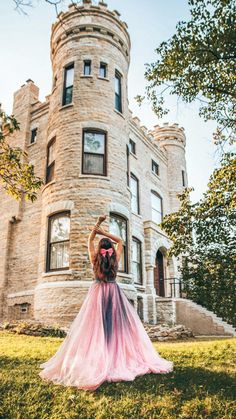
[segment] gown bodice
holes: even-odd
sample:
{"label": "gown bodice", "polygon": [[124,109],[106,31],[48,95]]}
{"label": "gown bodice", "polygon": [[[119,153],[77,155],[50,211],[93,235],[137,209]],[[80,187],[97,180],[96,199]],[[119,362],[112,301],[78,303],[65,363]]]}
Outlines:
{"label": "gown bodice", "polygon": [[[113,283],[116,282],[116,277],[114,278],[107,278],[107,282],[111,283],[109,282]],[[93,280],[95,280],[95,282],[105,282],[103,281],[102,281],[98,278],[97,277]]]}

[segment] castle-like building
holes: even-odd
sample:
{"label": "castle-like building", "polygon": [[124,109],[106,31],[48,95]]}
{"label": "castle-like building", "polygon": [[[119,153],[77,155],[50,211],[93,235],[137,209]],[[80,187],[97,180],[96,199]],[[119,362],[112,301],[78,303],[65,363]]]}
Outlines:
{"label": "castle-like building", "polygon": [[80,6],[71,5],[66,12],[61,12],[56,22],[52,25],[51,42],[51,58],[53,73],[52,90],[43,103],[38,100],[39,89],[30,78],[14,95],[13,113],[20,124],[20,131],[15,132],[9,139],[12,145],[22,147],[28,154],[28,161],[35,166],[35,173],[46,181],[34,203],[14,200],[1,187],[0,196],[1,207],[0,222],[0,320],[24,319],[28,318],[54,323],[69,324],[78,312],[94,277],[88,254],[88,236],[99,215],[107,214],[107,219],[102,227],[123,238],[123,253],[119,266],[117,280],[143,321],[153,323],[174,321],[173,297],[179,290],[172,284],[178,282],[178,268],[176,259],[167,257],[167,250],[172,243],[158,226],[164,215],[176,211],[180,205],[177,196],[187,185],[185,150],[186,140],[183,128],[175,124],[157,125],[149,132],[137,117],[133,117],[128,105],[127,80],[130,58],[130,39],[126,23],[122,21],[118,12],[109,10],[104,2],[95,5],[89,0],[84,0]]}

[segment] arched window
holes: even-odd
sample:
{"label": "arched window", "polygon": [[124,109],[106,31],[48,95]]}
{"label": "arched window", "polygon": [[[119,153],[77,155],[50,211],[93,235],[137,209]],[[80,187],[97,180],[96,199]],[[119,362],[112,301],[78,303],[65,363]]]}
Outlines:
{"label": "arched window", "polygon": [[100,130],[92,129],[83,129],[83,136],[82,159],[82,173],[85,174],[103,175],[106,176],[107,174],[106,161],[107,161],[106,150],[106,133]]}
{"label": "arched window", "polygon": [[138,284],[142,284],[142,256],[141,245],[141,241],[135,237],[132,237],[132,273],[134,278],[134,282]]}
{"label": "arched window", "polygon": [[151,193],[151,197],[152,215],[152,220],[158,224],[162,222],[163,216],[163,208],[162,199],[160,195],[156,192],[152,190]]}
{"label": "arched window", "polygon": [[127,220],[123,217],[120,215],[112,213],[110,213],[110,220],[109,229],[111,233],[122,238],[123,242],[123,249],[121,257],[119,263],[119,268],[118,266],[119,272],[129,273],[128,272],[128,248],[127,227]]}
{"label": "arched window", "polygon": [[136,176],[132,173],[131,174],[131,208],[134,213],[138,214],[140,213],[139,208],[139,182]]}
{"label": "arched window", "polygon": [[46,271],[59,270],[69,269],[69,246],[70,224],[70,212],[61,212],[53,215],[49,216],[48,223],[48,235],[47,252],[47,256]]}

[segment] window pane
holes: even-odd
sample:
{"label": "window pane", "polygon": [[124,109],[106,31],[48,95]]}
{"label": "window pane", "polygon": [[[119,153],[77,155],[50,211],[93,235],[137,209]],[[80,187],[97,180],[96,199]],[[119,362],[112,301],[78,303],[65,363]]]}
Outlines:
{"label": "window pane", "polygon": [[90,75],[91,71],[91,62],[89,61],[84,61],[84,75]]}
{"label": "window pane", "polygon": [[159,224],[160,222],[161,224],[162,218],[161,213],[156,211],[155,209],[152,209],[152,220]]}
{"label": "window pane", "polygon": [[120,77],[116,75],[115,78],[115,92],[119,95],[120,95],[121,87],[121,82]]}
{"label": "window pane", "polygon": [[139,283],[141,283],[141,278],[140,265],[138,263],[134,262],[132,262],[132,273],[134,277],[134,282]]}
{"label": "window pane", "polygon": [[123,248],[119,262],[118,266],[118,270],[124,271],[125,269],[125,264],[124,259],[125,249],[123,245]]}
{"label": "window pane", "polygon": [[63,105],[71,103],[72,101],[73,86],[66,88],[64,94],[64,100],[63,104],[65,104]]}
{"label": "window pane", "polygon": [[93,153],[104,154],[105,135],[104,133],[88,132],[84,132],[84,152],[89,152]]}
{"label": "window pane", "polygon": [[61,241],[68,239],[69,239],[70,225],[70,217],[65,215],[65,216],[56,217],[51,219],[51,227],[50,242]]}
{"label": "window pane", "polygon": [[126,242],[126,222],[124,219],[116,217],[111,215],[110,218],[110,231],[111,233],[120,237],[121,237],[125,244]]}
{"label": "window pane", "polygon": [[[114,215],[110,215],[110,219],[109,230],[111,233],[120,237],[121,237],[124,243],[122,252],[118,267],[118,270],[122,271],[126,271],[125,260],[127,260],[127,253],[126,232],[126,220],[121,218]],[[116,247],[117,249],[117,244]]]}
{"label": "window pane", "polygon": [[134,262],[138,262],[136,263],[141,264],[141,243],[136,240],[133,239],[132,242],[132,261]]}
{"label": "window pane", "polygon": [[151,194],[152,208],[160,212],[162,211],[161,206],[161,198],[156,195],[153,193]]}
{"label": "window pane", "polygon": [[88,154],[84,154],[83,163],[83,173],[100,174],[104,175],[104,156],[102,155],[96,155]]}
{"label": "window pane", "polygon": [[60,243],[56,243],[51,245],[50,265],[50,269],[55,269],[69,267],[69,242],[64,242]]}
{"label": "window pane", "polygon": [[137,242],[133,240],[132,243],[132,260],[134,261],[138,261],[138,244]]}
{"label": "window pane", "polygon": [[32,130],[31,133],[31,138],[30,143],[34,143],[36,141],[37,133],[37,128],[36,128]]}
{"label": "window pane", "polygon": [[66,70],[66,77],[65,86],[66,88],[72,86],[73,84],[74,72],[74,68],[69,68],[67,69]]}
{"label": "window pane", "polygon": [[102,64],[101,62],[100,67],[100,72],[99,73],[100,77],[106,77],[106,64]]}
{"label": "window pane", "polygon": [[135,142],[130,139],[129,141],[130,151],[134,154],[136,154],[135,147]]}
{"label": "window pane", "polygon": [[53,180],[54,176],[54,174],[55,162],[54,162],[49,166],[47,167],[46,176],[46,183],[47,183]]}
{"label": "window pane", "polygon": [[131,207],[133,212],[138,212],[138,184],[137,180],[132,177],[131,178]]}
{"label": "window pane", "polygon": [[52,141],[54,142],[50,144],[52,145],[49,145],[48,150],[48,167],[55,159],[55,141]]}
{"label": "window pane", "polygon": [[115,109],[119,111],[120,113],[122,109],[121,108],[121,96],[120,96],[116,94],[115,95]]}

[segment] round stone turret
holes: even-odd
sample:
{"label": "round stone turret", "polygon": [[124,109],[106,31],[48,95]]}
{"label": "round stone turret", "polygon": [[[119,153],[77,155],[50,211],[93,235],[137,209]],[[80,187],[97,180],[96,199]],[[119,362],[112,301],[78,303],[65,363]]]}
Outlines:
{"label": "round stone turret", "polygon": [[[53,316],[54,320],[68,316],[73,317],[74,313],[67,313],[74,298],[82,300],[86,289],[80,280],[91,280],[93,276],[92,269],[88,259],[87,241],[91,226],[96,222],[98,215],[108,214],[104,228],[108,227],[110,211],[117,207],[129,219],[131,214],[130,205],[130,193],[127,187],[127,161],[126,146],[129,136],[129,114],[127,92],[127,79],[130,57],[130,40],[126,24],[120,18],[118,11],[110,11],[105,3],[101,2],[97,5],[88,0],[84,0],[81,5],[71,4],[66,12],[61,12],[56,22],[52,25],[51,42],[51,57],[53,73],[53,84],[49,102],[47,141],[48,147],[54,139],[52,156],[55,160],[53,180],[46,184],[42,192],[42,216],[38,283],[35,294],[35,316],[39,320]],[[46,255],[47,219],[50,214],[70,210],[70,269],[59,275],[55,272],[45,273]],[[131,248],[127,254],[131,255]],[[78,280],[79,284],[73,281]]]}
{"label": "round stone turret", "polygon": [[166,153],[168,161],[168,173],[169,195],[170,199],[169,212],[173,212],[178,210],[180,202],[176,195],[183,190],[184,186],[186,188],[188,183],[187,178],[186,162],[185,153],[186,139],[183,127],[179,127],[178,123],[170,124],[168,122],[160,126],[155,124],[154,130],[149,131],[154,139],[154,143],[157,147],[161,149]]}

